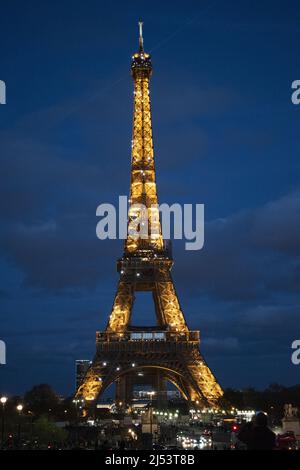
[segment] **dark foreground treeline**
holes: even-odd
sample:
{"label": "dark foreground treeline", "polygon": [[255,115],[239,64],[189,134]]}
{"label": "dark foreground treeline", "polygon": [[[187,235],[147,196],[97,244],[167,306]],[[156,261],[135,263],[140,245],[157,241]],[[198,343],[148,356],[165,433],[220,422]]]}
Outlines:
{"label": "dark foreground treeline", "polygon": [[223,399],[224,407],[228,406],[229,402],[233,406],[239,409],[247,409],[251,408],[255,410],[262,410],[274,414],[283,415],[283,406],[290,403],[299,408],[300,408],[300,384],[288,387],[278,384],[270,384],[265,390],[259,391],[253,388],[249,388],[242,390],[230,389],[226,389]]}
{"label": "dark foreground treeline", "polygon": [[[271,384],[264,390],[257,390],[253,388],[249,388],[241,390],[227,388],[221,402],[221,407],[228,410],[232,407],[240,409],[247,409],[262,410],[269,413],[282,415],[284,405],[290,403],[300,408],[300,384],[288,387],[278,384]],[[29,414],[35,417],[46,415],[56,420],[61,420],[65,421],[75,419],[78,412],[73,402],[73,397],[62,398],[48,384],[41,384],[34,387],[22,396],[8,396],[8,400],[5,406],[5,412],[7,416],[12,415],[17,415],[16,406],[21,403],[24,407],[22,411],[23,415]],[[168,408],[180,408],[182,413],[188,410],[188,404],[185,402],[180,403],[176,402],[170,402]],[[0,397],[4,394],[0,392]],[[153,403],[154,408],[156,403]]]}
{"label": "dark foreground treeline", "polygon": [[[101,431],[101,426],[106,426],[106,435],[113,434],[117,431],[108,427],[107,422],[111,421],[112,416],[107,410],[98,410],[95,417],[99,419],[97,427],[89,427],[85,426],[86,419],[81,417],[82,413],[77,404],[73,402],[73,397],[64,398],[57,395],[49,385],[41,384],[34,387],[23,396],[8,396],[5,405],[0,407],[0,417],[2,424],[2,437],[0,446],[7,449],[24,448],[48,448],[50,442],[55,447],[69,446],[76,447],[79,441],[86,442],[98,442]],[[300,408],[300,384],[288,388],[278,384],[273,384],[261,391],[250,388],[242,390],[226,389],[220,406],[230,413],[232,407],[242,410],[251,409],[256,411],[261,410],[268,412],[269,425],[280,425],[283,414],[285,404],[289,403]],[[177,400],[164,405],[164,411],[175,409],[181,414],[188,414],[189,406],[187,402]],[[159,405],[153,402],[152,406],[159,409]],[[18,405],[23,405],[22,409],[17,409]],[[120,416],[114,415],[115,420]],[[0,396],[4,395],[0,390]]]}

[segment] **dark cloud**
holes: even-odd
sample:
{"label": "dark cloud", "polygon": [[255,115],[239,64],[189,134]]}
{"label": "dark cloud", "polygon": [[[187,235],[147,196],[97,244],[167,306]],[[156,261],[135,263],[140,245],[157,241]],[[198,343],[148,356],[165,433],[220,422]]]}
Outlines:
{"label": "dark cloud", "polygon": [[300,263],[299,253],[300,247],[299,217],[300,211],[300,202],[299,193],[293,193],[256,209],[242,212],[223,219],[219,219],[206,223],[205,230],[205,246],[200,252],[192,252],[180,251],[177,264],[179,281],[196,290],[200,293],[224,300],[248,300],[268,298],[272,295],[272,290],[293,291],[296,286]]}
{"label": "dark cloud", "polygon": [[2,235],[2,248],[6,256],[10,260],[24,273],[24,284],[55,291],[69,287],[79,286],[83,288],[96,287],[102,278],[107,276],[107,271],[109,258],[105,241],[101,244],[96,238],[95,234],[96,218],[94,224],[84,215],[72,218],[60,219],[55,222],[51,221],[45,224],[26,226],[18,225],[12,227]]}
{"label": "dark cloud", "polygon": [[202,343],[208,352],[212,352],[212,350],[214,354],[218,354],[231,352],[236,352],[240,351],[240,347],[238,338],[234,337],[214,338],[209,337],[204,339]]}
{"label": "dark cloud", "polygon": [[254,245],[265,249],[284,253],[293,257],[300,255],[300,192],[293,193],[283,197],[279,200],[270,202],[260,209],[256,211],[251,229],[251,238]]}
{"label": "dark cloud", "polygon": [[[273,286],[287,292],[296,290],[299,273],[299,226],[297,215],[300,209],[300,199],[297,192],[255,210],[231,216],[226,219],[212,221],[206,224],[206,242],[203,250],[199,252],[179,252],[178,261],[178,280],[201,293],[218,298],[241,300],[265,298],[271,294]],[[74,286],[94,287],[105,274],[121,249],[119,242],[98,241],[95,234],[97,218],[87,214],[78,214],[61,216],[44,222],[33,224],[11,224],[6,227],[1,236],[3,250],[23,272],[25,281],[28,285],[56,290]]]}

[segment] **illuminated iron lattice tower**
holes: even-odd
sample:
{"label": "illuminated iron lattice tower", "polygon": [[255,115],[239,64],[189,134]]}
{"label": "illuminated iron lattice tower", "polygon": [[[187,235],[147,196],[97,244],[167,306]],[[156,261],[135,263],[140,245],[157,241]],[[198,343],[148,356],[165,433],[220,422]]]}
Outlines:
{"label": "illuminated iron lattice tower", "polygon": [[[149,82],[152,71],[151,56],[144,52],[142,30],[140,22],[139,52],[132,56],[131,71],[134,82],[134,105],[130,193],[128,217],[128,224],[138,216],[137,205],[142,203],[147,209],[152,228],[147,237],[137,239],[128,231],[123,257],[119,260],[117,265],[120,277],[111,313],[105,331],[96,333],[96,352],[93,361],[76,393],[77,398],[84,399],[87,405],[94,403],[105,389],[112,383],[116,383],[116,402],[121,405],[130,404],[133,394],[133,386],[140,383],[151,385],[158,397],[166,391],[166,381],[171,382],[178,388],[185,399],[207,406],[216,405],[223,392],[199,351],[199,331],[189,331],[177,296],[171,274],[173,262],[172,257],[162,237],[158,209],[152,207],[158,204],[156,187],[149,89]],[[133,327],[130,322],[136,291],[152,291],[157,320],[156,327]]]}

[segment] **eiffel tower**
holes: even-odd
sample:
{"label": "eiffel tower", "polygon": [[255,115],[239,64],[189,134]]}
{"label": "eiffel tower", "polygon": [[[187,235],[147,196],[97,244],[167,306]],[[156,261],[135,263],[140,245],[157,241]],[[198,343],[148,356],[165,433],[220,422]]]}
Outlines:
{"label": "eiffel tower", "polygon": [[[105,331],[96,333],[96,351],[93,361],[76,393],[76,399],[83,399],[88,407],[94,404],[107,387],[116,383],[116,402],[121,408],[132,402],[134,386],[138,384],[150,385],[157,399],[166,393],[166,382],[172,383],[185,399],[204,407],[216,405],[223,392],[199,351],[200,338],[199,331],[190,331],[188,327],[178,299],[171,274],[173,261],[169,246],[163,241],[159,216],[152,133],[149,83],[152,72],[151,56],[144,51],[142,25],[140,21],[139,26],[139,51],[132,56],[131,71],[134,83],[134,105],[131,168],[131,180],[128,216],[128,229],[122,258],[118,260],[117,266],[120,277],[110,316]],[[152,327],[135,327],[131,325],[131,317],[135,296],[137,291],[148,291],[152,293],[158,325]],[[130,230],[130,225],[139,215],[139,204],[143,204],[146,208],[151,230],[146,237],[135,237]]]}

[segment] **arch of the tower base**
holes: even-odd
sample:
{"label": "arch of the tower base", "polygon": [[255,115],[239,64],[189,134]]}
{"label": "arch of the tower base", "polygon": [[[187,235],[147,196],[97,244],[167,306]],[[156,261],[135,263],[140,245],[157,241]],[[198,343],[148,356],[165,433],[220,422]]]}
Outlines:
{"label": "arch of the tower base", "polygon": [[120,371],[116,372],[108,381],[103,383],[98,395],[95,400],[96,403],[105,391],[110,386],[114,383],[117,383],[119,379],[125,378],[127,376],[132,376],[133,372],[143,371],[153,369],[158,370],[163,372],[164,380],[168,381],[176,387],[186,401],[196,401],[195,397],[198,397],[198,395],[186,378],[182,373],[175,369],[171,368],[161,365],[140,365],[142,366],[137,366]]}

